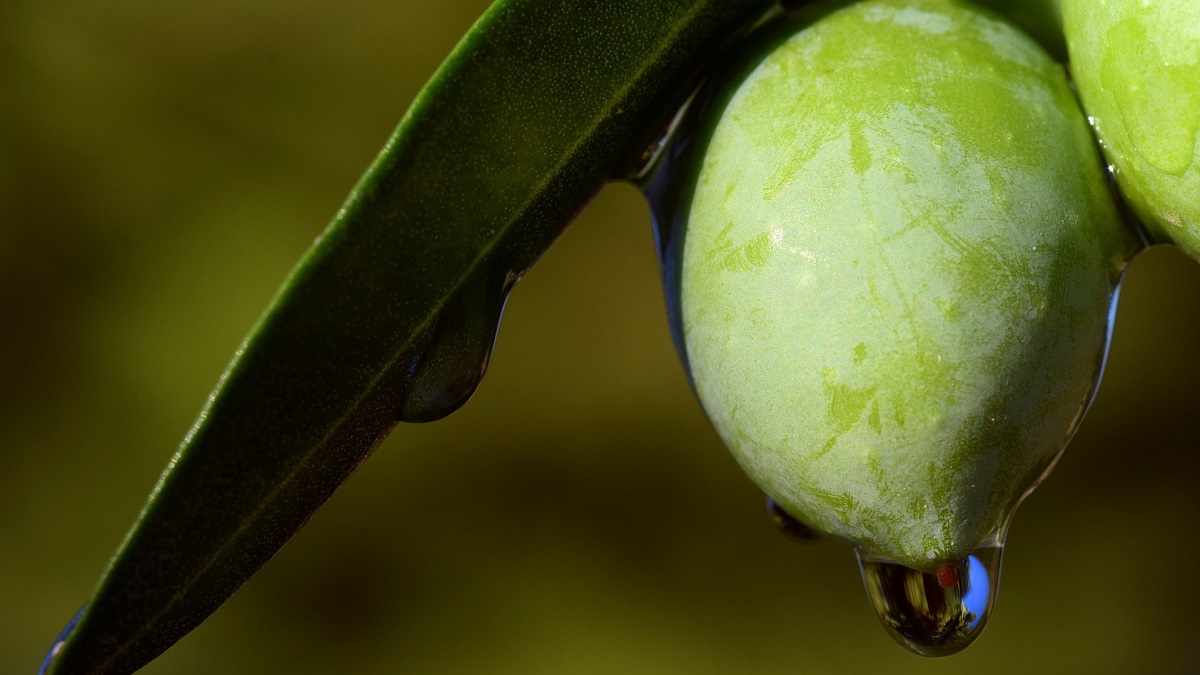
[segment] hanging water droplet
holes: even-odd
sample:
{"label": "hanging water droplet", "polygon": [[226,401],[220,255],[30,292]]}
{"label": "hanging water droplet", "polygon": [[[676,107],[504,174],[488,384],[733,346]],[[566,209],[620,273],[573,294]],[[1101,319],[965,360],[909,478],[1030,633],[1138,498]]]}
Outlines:
{"label": "hanging water droplet", "polygon": [[424,345],[407,365],[405,398],[396,415],[399,422],[428,422],[443,418],[461,407],[473,394],[483,377],[496,337],[507,296],[517,279],[513,274],[498,270],[482,269],[463,282],[459,289],[443,304],[432,327],[426,332]]}
{"label": "hanging water droplet", "polygon": [[902,565],[874,558],[859,552],[860,569],[871,605],[886,631],[900,644],[916,654],[932,657],[947,656],[966,648],[979,636],[987,622],[994,603],[998,586],[1003,541],[997,537],[993,543],[977,549],[964,561],[942,565],[934,572],[924,572]]}
{"label": "hanging water droplet", "polygon": [[774,524],[783,535],[794,541],[805,543],[816,541],[821,537],[820,533],[810,526],[787,513],[773,498],[767,497],[766,501],[768,512]]}
{"label": "hanging water droplet", "polygon": [[38,671],[38,675],[46,675],[68,639],[82,617],[87,607],[86,605],[79,610],[64,628],[56,639],[41,665]]}

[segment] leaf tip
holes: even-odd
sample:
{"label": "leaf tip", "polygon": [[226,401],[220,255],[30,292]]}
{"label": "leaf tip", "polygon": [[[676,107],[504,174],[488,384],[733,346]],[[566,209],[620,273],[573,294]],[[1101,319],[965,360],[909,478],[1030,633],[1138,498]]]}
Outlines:
{"label": "leaf tip", "polygon": [[82,618],[88,606],[84,605],[72,618],[63,629],[55,640],[43,661],[38,671],[38,675],[50,675],[53,671],[53,666],[57,658],[62,651],[68,639]]}

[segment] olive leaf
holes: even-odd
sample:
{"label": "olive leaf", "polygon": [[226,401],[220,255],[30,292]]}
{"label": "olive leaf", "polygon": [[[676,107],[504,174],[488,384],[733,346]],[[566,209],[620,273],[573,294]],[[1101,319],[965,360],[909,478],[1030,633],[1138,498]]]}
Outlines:
{"label": "olive leaf", "polygon": [[467,399],[482,376],[506,293],[607,180],[628,175],[719,46],[773,8],[773,0],[500,0],[477,22],[424,89],[332,223],[292,273],[237,353],[168,467],[69,637],[55,644],[46,673],[130,673],[153,659],[210,615],[287,541],[364,460],[397,421],[428,421],[448,414]]}

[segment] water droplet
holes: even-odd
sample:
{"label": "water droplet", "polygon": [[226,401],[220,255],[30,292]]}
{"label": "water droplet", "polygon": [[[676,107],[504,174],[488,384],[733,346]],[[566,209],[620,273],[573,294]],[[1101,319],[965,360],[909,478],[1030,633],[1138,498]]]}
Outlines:
{"label": "water droplet", "polygon": [[793,541],[808,543],[821,539],[820,533],[810,526],[787,513],[772,497],[766,497],[767,508],[772,521],[781,533]]}
{"label": "water droplet", "polygon": [[998,586],[1002,549],[1001,539],[996,538],[994,542],[978,549],[964,561],[940,565],[935,572],[925,572],[859,553],[860,568],[870,602],[885,631],[902,646],[919,655],[931,657],[947,656],[965,649],[979,636],[986,624],[994,603]]}
{"label": "water droplet", "polygon": [[423,337],[423,346],[407,365],[405,397],[395,417],[401,422],[428,422],[443,418],[461,407],[473,394],[483,377],[496,337],[505,302],[509,292],[517,280],[513,274],[500,274],[491,270],[480,270],[464,283],[443,305],[434,324]]}
{"label": "water droplet", "polygon": [[48,652],[38,671],[38,675],[44,675],[49,672],[51,666],[61,651],[69,637],[81,619],[87,607],[85,606],[79,610],[63,629]]}

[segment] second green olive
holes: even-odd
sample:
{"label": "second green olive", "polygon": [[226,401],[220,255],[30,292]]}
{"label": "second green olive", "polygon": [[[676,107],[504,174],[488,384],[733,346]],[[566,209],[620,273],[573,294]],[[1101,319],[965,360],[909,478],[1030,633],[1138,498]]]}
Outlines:
{"label": "second green olive", "polygon": [[1165,0],[1149,3],[1138,0],[1063,0],[1063,12],[1073,74],[1085,108],[1095,128],[1124,197],[1156,239],[1176,244],[1200,261],[1200,108],[1200,3],[1190,0]]}

